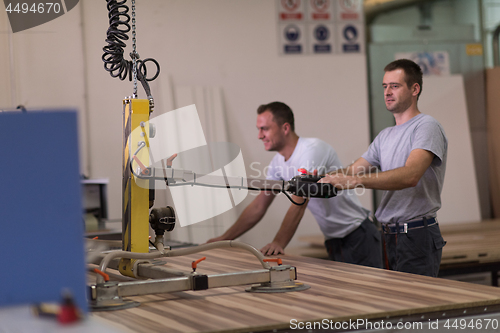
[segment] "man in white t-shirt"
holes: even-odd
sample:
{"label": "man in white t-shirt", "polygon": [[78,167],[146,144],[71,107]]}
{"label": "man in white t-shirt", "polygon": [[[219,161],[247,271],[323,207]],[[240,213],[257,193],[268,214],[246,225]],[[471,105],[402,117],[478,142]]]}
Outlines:
{"label": "man in white t-shirt", "polygon": [[[272,241],[260,250],[266,255],[273,255],[284,254],[284,250],[294,235],[305,211],[306,207],[310,209],[325,237],[325,244],[331,260],[382,268],[381,239],[380,234],[369,218],[369,211],[362,207],[355,193],[351,191],[341,191],[338,196],[329,199],[317,198],[311,198],[303,205],[292,204],[286,213],[280,229]],[[317,170],[323,174],[342,168],[341,162],[333,148],[323,141],[315,138],[302,138],[295,133],[293,112],[286,104],[279,102],[274,102],[258,107],[257,126],[260,140],[262,140],[267,151],[278,151],[270,164],[267,179],[288,181],[293,177],[299,175],[298,169],[303,168],[310,172]],[[222,235],[208,241],[232,240],[240,236],[253,227],[261,220],[277,194],[263,190],[244,211],[235,223]],[[293,202],[304,202],[303,198],[293,196]]]}

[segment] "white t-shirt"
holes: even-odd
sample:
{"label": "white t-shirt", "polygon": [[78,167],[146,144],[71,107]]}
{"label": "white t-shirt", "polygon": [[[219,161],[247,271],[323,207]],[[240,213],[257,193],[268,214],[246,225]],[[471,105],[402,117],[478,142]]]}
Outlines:
{"label": "white t-shirt", "polygon": [[[326,239],[335,238],[343,238],[358,227],[369,215],[369,211],[362,207],[357,196],[353,190],[342,191],[335,197],[327,199],[317,198],[311,198],[308,207],[315,218]],[[268,168],[267,179],[274,180],[283,180],[287,181],[295,176],[299,175],[298,169],[303,168],[311,172],[317,168],[319,174],[324,174],[342,168],[341,162],[334,149],[324,141],[316,138],[304,138],[300,137],[296,146],[290,158],[286,162],[281,154],[276,154],[272,160]]]}

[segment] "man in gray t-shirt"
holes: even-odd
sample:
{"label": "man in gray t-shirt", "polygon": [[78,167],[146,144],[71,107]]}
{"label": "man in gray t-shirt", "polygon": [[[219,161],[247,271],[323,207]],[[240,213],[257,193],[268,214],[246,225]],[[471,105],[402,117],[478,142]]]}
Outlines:
{"label": "man in gray t-shirt", "polygon": [[436,217],[436,213],[441,206],[440,196],[444,180],[447,154],[447,139],[441,124],[430,116],[423,114],[418,110],[417,102],[422,89],[422,71],[417,64],[410,60],[402,59],[388,64],[385,68],[383,83],[385,102],[387,108],[394,116],[397,125],[384,129],[374,140],[364,155],[341,172],[332,173],[321,180],[332,184],[341,189],[361,187],[384,190],[381,202],[375,214],[376,218],[382,225],[385,234],[386,250],[386,265],[395,270],[422,275],[437,276],[441,259],[442,248],[445,244],[440,232]]}

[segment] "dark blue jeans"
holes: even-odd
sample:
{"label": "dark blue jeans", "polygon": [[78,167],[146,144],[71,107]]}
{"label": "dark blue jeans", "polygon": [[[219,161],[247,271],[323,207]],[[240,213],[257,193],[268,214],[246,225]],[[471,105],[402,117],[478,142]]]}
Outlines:
{"label": "dark blue jeans", "polygon": [[392,270],[422,275],[434,277],[438,276],[442,253],[442,249],[446,243],[443,239],[438,224],[431,226],[408,230],[408,233],[390,234],[385,234],[386,247],[386,251],[388,258],[389,266]]}
{"label": "dark blue jeans", "polygon": [[328,252],[330,260],[361,265],[378,268],[382,268],[382,253],[381,234],[370,220],[367,218],[359,227],[343,238],[333,238],[325,241],[325,246]]}

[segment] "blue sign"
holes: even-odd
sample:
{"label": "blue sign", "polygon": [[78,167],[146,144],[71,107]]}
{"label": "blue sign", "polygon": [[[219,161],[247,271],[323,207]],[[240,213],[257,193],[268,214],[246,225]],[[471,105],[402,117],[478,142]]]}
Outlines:
{"label": "blue sign", "polygon": [[317,53],[331,53],[332,51],[331,46],[330,44],[320,45],[322,44],[318,44],[314,45],[314,52]]}
{"label": "blue sign", "polygon": [[348,26],[345,26],[342,33],[346,43],[343,43],[342,48],[343,52],[360,52],[360,45],[357,41],[359,36],[357,27],[350,25],[346,25]]}
{"label": "blue sign", "polygon": [[293,42],[297,41],[299,39],[300,35],[300,30],[297,26],[293,25],[290,25],[285,28],[285,37],[288,41]]}
{"label": "blue sign", "polygon": [[302,45],[285,45],[284,48],[284,52],[288,54],[293,53],[301,53],[302,51]]}
{"label": "blue sign", "polygon": [[350,43],[352,43],[356,41],[358,37],[358,32],[356,27],[348,25],[348,26],[345,27],[343,31],[343,35],[346,41]]}
{"label": "blue sign", "polygon": [[321,42],[323,42],[327,40],[329,38],[330,34],[329,30],[326,26],[322,25],[318,25],[320,26],[317,26],[314,32],[314,35],[317,40]]}
{"label": "blue sign", "polygon": [[359,44],[343,44],[343,51],[346,52],[359,52],[360,50]]}

